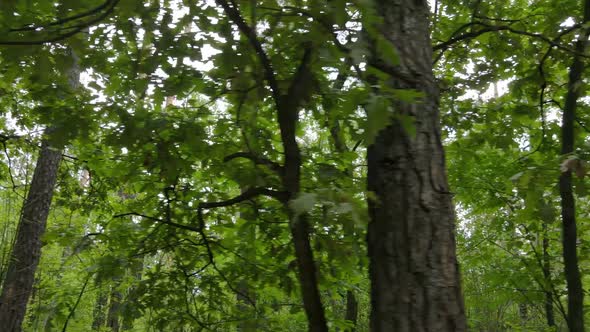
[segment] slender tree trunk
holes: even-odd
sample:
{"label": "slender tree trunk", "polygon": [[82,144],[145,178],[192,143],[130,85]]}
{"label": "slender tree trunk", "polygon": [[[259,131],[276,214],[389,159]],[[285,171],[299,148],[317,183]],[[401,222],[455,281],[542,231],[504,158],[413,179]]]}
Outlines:
{"label": "slender tree trunk", "polygon": [[119,278],[112,287],[110,295],[108,311],[107,318],[107,327],[109,327],[112,332],[119,332],[120,328],[120,322],[119,318],[120,316],[122,295],[120,291],[116,288],[120,286],[121,281]]}
{"label": "slender tree trunk", "polygon": [[294,245],[299,280],[305,312],[308,320],[308,328],[310,332],[327,332],[328,328],[324,309],[319,292],[317,271],[310,239],[311,227],[307,213],[298,214],[290,207],[290,202],[298,197],[301,191],[301,177],[302,155],[296,139],[300,109],[312,93],[310,84],[313,80],[311,66],[315,51],[312,43],[302,44],[303,55],[299,66],[286,91],[279,86],[277,78],[271,62],[256,34],[256,28],[248,25],[240,13],[237,2],[224,0],[215,0],[238,28],[255,50],[259,61],[263,67],[265,80],[270,89],[276,110],[284,156],[284,164],[281,168],[282,186],[286,195],[282,200],[289,215],[290,230]]}
{"label": "slender tree trunk", "polygon": [[[244,313],[248,313],[251,308],[252,302],[256,303],[256,296],[255,289],[253,289],[248,281],[249,278],[254,276],[245,272],[238,285],[239,292],[236,296],[238,310]],[[256,262],[256,230],[255,226],[251,226],[240,232],[239,236],[249,244],[241,253],[244,258],[251,262]],[[252,317],[244,316],[237,326],[237,332],[252,332],[259,331],[257,320],[257,317]],[[253,202],[247,202],[242,204],[239,214],[240,218],[246,220],[256,220],[257,208]],[[246,188],[242,188],[242,193],[246,192]]]}
{"label": "slender tree trunk", "polygon": [[551,265],[549,253],[548,251],[549,247],[549,241],[547,231],[548,226],[545,221],[543,224],[542,252],[543,258],[543,272],[544,280],[546,285],[545,294],[545,312],[547,323],[549,327],[555,326],[555,322],[553,304],[552,282],[551,275]]}
{"label": "slender tree trunk", "polygon": [[319,292],[317,273],[310,237],[311,227],[307,213],[298,214],[289,206],[290,201],[297,198],[301,191],[301,172],[302,158],[300,149],[296,140],[296,132],[299,108],[307,96],[303,90],[307,89],[304,85],[310,81],[310,65],[311,49],[306,49],[303,57],[302,64],[299,68],[288,95],[282,96],[277,104],[278,119],[285,156],[283,181],[283,186],[288,195],[285,206],[289,211],[289,222],[295,250],[295,254],[298,270],[298,274],[306,315],[308,319],[309,332],[328,332],[324,309]]}
{"label": "slender tree trunk", "polygon": [[28,300],[32,290],[36,270],[41,254],[41,237],[44,233],[60,162],[62,153],[50,147],[48,142],[44,139],[26,201],[24,205],[9,265],[0,300],[0,325],[4,331],[20,331],[26,311]]}
{"label": "slender tree trunk", "polygon": [[70,321],[74,316],[77,308],[81,301],[91,277],[91,275],[88,275],[79,293],[76,301],[72,307],[71,306],[70,311],[62,328],[62,332],[66,332],[67,330],[68,325]]}
{"label": "slender tree trunk", "polygon": [[93,317],[92,328],[93,331],[97,331],[105,325],[105,315],[108,299],[107,293],[103,290],[99,288],[99,292],[98,296],[93,313]]}
{"label": "slender tree trunk", "polygon": [[122,331],[128,331],[133,329],[133,325],[135,320],[138,316],[137,312],[126,308],[133,308],[139,296],[137,292],[137,286],[141,281],[143,273],[144,267],[144,257],[142,254],[141,256],[130,258],[133,260],[131,266],[129,273],[133,276],[136,284],[129,288],[127,295],[125,299],[124,314],[122,318]]}
{"label": "slender tree trunk", "polygon": [[[584,332],[583,293],[577,253],[577,237],[575,203],[572,187],[572,173],[569,169],[561,174],[559,180],[559,186],[561,201],[563,257],[568,296],[568,325],[571,332]],[[576,109],[582,83],[582,77],[584,66],[582,57],[575,55],[570,69],[567,95],[563,112],[561,134],[562,141],[561,154],[565,156],[574,152],[574,125]],[[577,53],[585,53],[589,33],[586,27],[586,32],[581,35],[575,46]],[[590,22],[590,0],[586,0],[584,4],[584,23]]]}
{"label": "slender tree trunk", "polygon": [[350,332],[354,332],[356,331],[356,327],[358,314],[358,302],[355,296],[353,291],[349,290],[348,289],[347,293],[346,307],[345,320],[351,321],[353,324],[353,326]]}
{"label": "slender tree trunk", "polygon": [[518,306],[519,310],[519,314],[521,321],[521,326],[525,327],[529,319],[529,316],[528,307],[526,303],[519,303]]}
{"label": "slender tree trunk", "polygon": [[[342,154],[349,151],[341,134],[341,129],[337,118],[331,121],[326,119],[326,126],[329,129],[335,151]],[[350,332],[354,332],[356,325],[358,313],[358,303],[353,291],[349,289],[346,293],[346,310],[344,319],[352,322],[355,327],[352,328]],[[334,83],[333,89],[336,91],[340,91],[343,87],[347,77],[344,73],[339,73]],[[330,99],[324,97],[323,104],[324,112],[329,113],[336,104]],[[344,227],[344,236],[351,238],[357,238],[353,227],[354,226]],[[347,177],[352,178],[353,176],[353,165],[349,165],[344,172]]]}
{"label": "slender tree trunk", "polygon": [[374,65],[390,73],[392,87],[398,89],[415,89],[424,93],[422,100],[413,104],[397,102],[395,109],[398,114],[414,117],[416,134],[410,134],[398,121],[392,120],[391,124],[378,135],[374,144],[368,147],[368,189],[375,194],[376,199],[369,199],[370,222],[368,232],[368,245],[370,262],[371,296],[371,330],[376,332],[443,331],[466,331],[466,322],[456,255],[454,210],[448,186],[440,129],[438,91],[432,72],[432,49],[429,36],[429,8],[426,0],[379,0],[377,6],[384,19],[381,31],[397,50],[400,59],[399,66],[387,66],[387,60],[377,58]]}
{"label": "slender tree trunk", "polygon": [[[47,310],[43,324],[43,331],[51,332],[51,331],[55,330],[55,322],[54,320],[58,311],[58,303],[59,303],[57,298],[53,298],[49,306],[50,310]],[[71,253],[68,247],[63,249],[61,257],[60,271],[63,271],[64,264],[68,257]],[[63,273],[64,272],[60,272],[57,276],[56,284],[58,285],[61,284]]]}

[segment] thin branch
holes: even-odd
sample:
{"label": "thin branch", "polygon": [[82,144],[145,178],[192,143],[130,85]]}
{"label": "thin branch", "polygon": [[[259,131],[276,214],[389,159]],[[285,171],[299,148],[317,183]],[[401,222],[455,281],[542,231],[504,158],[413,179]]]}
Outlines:
{"label": "thin branch", "polygon": [[[0,45],[11,45],[16,46],[21,45],[43,45],[43,44],[55,42],[63,40],[72,36],[101,21],[112,13],[114,9],[120,0],[109,0],[99,7],[106,8],[104,12],[96,17],[85,22],[75,26],[67,27],[67,29],[74,29],[71,31],[67,32],[43,39],[35,40],[0,40]],[[31,27],[31,32],[44,27]],[[58,24],[57,21],[49,24],[51,25]],[[110,6],[104,6],[108,4]],[[41,32],[47,32],[42,30]],[[100,10],[95,12],[99,12]],[[69,18],[66,20],[70,20]]]}
{"label": "thin branch", "polygon": [[9,140],[15,139],[19,139],[23,136],[17,135],[12,135],[0,134],[0,141],[3,142],[7,142]]}
{"label": "thin branch", "polygon": [[224,162],[228,162],[234,159],[240,158],[244,158],[252,161],[257,165],[265,165],[274,171],[282,175],[284,171],[282,166],[278,163],[263,157],[261,157],[249,152],[237,152],[226,156],[223,160]]}
{"label": "thin branch", "polygon": [[232,1],[231,5],[225,0],[215,0],[223,9],[228,16],[238,28],[246,37],[255,51],[263,67],[265,80],[267,81],[271,90],[272,97],[277,107],[280,105],[281,95],[279,87],[272,64],[268,56],[264,50],[261,43],[257,38],[256,31],[249,26],[242,17],[236,4]]}
{"label": "thin branch", "polygon": [[107,8],[117,2],[119,0],[108,0],[96,7],[87,11],[74,15],[56,20],[45,25],[41,25],[39,26],[35,25],[31,25],[20,28],[10,29],[9,32],[37,31],[38,29],[47,27],[52,26],[62,25],[71,21],[77,20],[83,18],[94,15]]}
{"label": "thin branch", "polygon": [[297,104],[308,98],[309,85],[312,81],[311,65],[313,49],[313,45],[311,42],[307,42],[302,45],[304,49],[304,53],[297,70],[288,89],[286,100],[292,104],[291,108],[297,110],[301,105]]}
{"label": "thin branch", "polygon": [[[235,293],[245,298],[253,307],[256,311],[256,303],[248,295],[241,292],[233,287],[231,283],[227,277],[221,271],[217,266],[215,262],[214,255],[208,238],[205,233],[205,226],[204,217],[202,212],[203,206],[202,208],[203,203],[202,202],[197,210],[197,216],[199,225],[198,232],[201,236],[204,242],[209,260],[209,262],[215,270],[227,284],[230,289]],[[231,200],[225,201],[226,202],[233,201]],[[228,205],[235,204],[236,203],[232,203]],[[226,206],[225,204],[220,206]],[[220,203],[225,203],[223,202],[217,202]],[[216,205],[212,207],[217,207]],[[215,204],[215,202],[212,203]]]}
{"label": "thin branch", "polygon": [[509,25],[492,25],[482,22],[471,22],[462,26],[458,30],[464,29],[465,27],[475,25],[484,26],[480,30],[467,32],[433,46],[434,51],[440,50],[443,52],[454,44],[465,40],[469,40],[488,32],[502,31],[506,31],[539,39],[549,44],[549,45],[576,55],[587,57],[587,56],[576,51],[559,43],[558,42],[559,38],[581,27],[581,25],[577,24],[563,31],[553,40],[539,33],[534,33],[513,28]]}
{"label": "thin branch", "polygon": [[88,274],[86,279],[79,293],[76,301],[73,307],[71,307],[62,329],[62,332],[66,332],[67,331],[67,327],[69,322],[74,315],[75,311],[79,304],[85,292],[87,286],[93,274]]}
{"label": "thin branch", "polygon": [[249,200],[258,196],[266,196],[277,199],[282,202],[285,202],[287,196],[285,192],[282,192],[260,187],[255,187],[249,189],[245,191],[241,194],[233,198],[224,201],[210,202],[206,202],[200,203],[198,209],[210,209],[214,208],[231,206],[244,201]]}
{"label": "thin branch", "polygon": [[[538,145],[534,149],[520,157],[515,161],[518,162],[531,155],[539,151],[545,142],[546,132],[546,120],[544,106],[547,102],[552,102],[556,104],[560,108],[562,108],[560,104],[552,98],[550,101],[545,101],[545,93],[547,86],[547,82],[544,67],[544,63],[549,57],[552,51],[555,46],[551,45],[548,49],[543,56],[539,62],[538,68],[539,74],[541,78],[540,90],[539,103],[539,107],[541,119],[541,139]],[[556,42],[562,37],[566,34],[574,30],[576,26],[574,26],[561,32],[554,40]]]}
{"label": "thin branch", "polygon": [[199,232],[201,230],[197,227],[176,223],[171,221],[154,217],[135,212],[127,212],[129,213],[125,213],[114,215],[113,218],[120,218],[128,216],[136,216],[140,217],[160,223],[172,226],[178,228],[187,230],[195,232]]}

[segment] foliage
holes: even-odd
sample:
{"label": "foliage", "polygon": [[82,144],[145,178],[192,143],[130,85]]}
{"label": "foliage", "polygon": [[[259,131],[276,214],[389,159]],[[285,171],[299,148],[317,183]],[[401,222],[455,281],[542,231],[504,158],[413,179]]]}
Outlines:
{"label": "foliage", "polygon": [[[267,68],[256,48],[221,6],[226,1],[109,1],[73,1],[9,1],[2,4],[0,28],[8,38],[0,39],[0,92],[2,160],[0,167],[0,235],[0,276],[4,270],[26,188],[29,183],[42,127],[54,127],[50,140],[65,153],[51,218],[44,238],[43,255],[25,326],[25,331],[84,330],[111,331],[115,322],[123,329],[139,331],[232,331],[236,330],[301,331],[307,328],[288,217],[292,214],[309,216],[321,294],[331,330],[345,331],[354,325],[345,319],[347,292],[352,290],[360,304],[356,331],[368,331],[369,293],[365,239],[367,221],[364,153],[379,131],[393,118],[416,136],[413,118],[395,113],[395,100],[420,100],[420,93],[406,89],[377,94],[369,81],[384,82],[371,60],[376,51],[396,65],[397,54],[374,27],[378,19],[370,1],[230,1],[260,42],[273,71],[277,90],[288,94],[308,46],[313,48],[312,78],[300,86],[309,91],[297,119],[296,137],[302,156],[300,193],[285,206],[277,197],[283,190],[281,167],[286,162],[277,110]],[[459,253],[467,313],[472,330],[548,331],[565,330],[566,293],[561,254],[557,180],[564,159],[588,160],[589,100],[580,99],[576,133],[577,149],[573,156],[559,155],[560,116],[575,35],[580,33],[580,4],[574,1],[469,1],[438,1],[432,24],[436,74],[441,90],[441,109],[450,180],[457,204]],[[579,222],[579,251],[582,276],[590,273],[587,182],[584,174],[575,180]],[[82,88],[71,90],[65,70],[76,56],[84,70]],[[8,45],[17,41],[37,42],[74,30],[83,25],[91,26],[85,31],[38,45]],[[546,327],[546,293],[551,293],[557,327]],[[270,191],[209,209],[204,205],[231,201],[259,187]],[[80,19],[56,23],[57,18],[70,17],[102,8]],[[367,39],[377,39],[377,51],[369,48]],[[506,89],[482,99],[486,90]]]}

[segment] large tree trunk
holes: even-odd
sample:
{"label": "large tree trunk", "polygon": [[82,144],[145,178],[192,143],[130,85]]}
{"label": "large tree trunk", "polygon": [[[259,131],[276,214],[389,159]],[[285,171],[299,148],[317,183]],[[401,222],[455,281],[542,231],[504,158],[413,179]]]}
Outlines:
{"label": "large tree trunk", "polygon": [[[575,209],[575,201],[572,188],[572,174],[571,169],[567,169],[559,177],[559,187],[561,200],[563,257],[564,261],[564,269],[568,293],[568,325],[571,332],[584,332],[583,292],[577,254],[577,235]],[[574,152],[574,128],[575,114],[581,86],[584,64],[580,56],[576,55],[570,69],[568,87],[562,121],[562,142],[561,152],[563,156]],[[576,51],[581,54],[585,53],[588,37],[588,28],[586,32],[582,34],[576,44]],[[590,0],[585,0],[583,23],[590,21]]]}
{"label": "large tree trunk", "polygon": [[[399,102],[394,109],[401,114],[414,117],[416,134],[411,134],[395,119],[387,128],[381,131],[376,140],[368,149],[368,189],[374,193],[376,199],[369,200],[370,223],[368,231],[371,289],[371,331],[466,331],[466,324],[455,245],[455,221],[451,194],[448,188],[443,147],[441,141],[438,101],[438,92],[432,72],[432,50],[429,37],[429,8],[426,0],[379,0],[378,9],[385,21],[380,30],[398,51],[400,62],[398,66],[389,67],[392,87],[399,89],[415,89],[424,93],[422,100],[413,104]],[[387,67],[387,59],[376,58],[373,65],[383,68]]]}
{"label": "large tree trunk", "polygon": [[26,201],[23,208],[18,230],[0,300],[0,325],[3,331],[20,331],[26,311],[28,300],[32,290],[36,270],[41,254],[41,237],[44,233],[60,162],[62,153],[58,150],[52,149],[44,139]]}

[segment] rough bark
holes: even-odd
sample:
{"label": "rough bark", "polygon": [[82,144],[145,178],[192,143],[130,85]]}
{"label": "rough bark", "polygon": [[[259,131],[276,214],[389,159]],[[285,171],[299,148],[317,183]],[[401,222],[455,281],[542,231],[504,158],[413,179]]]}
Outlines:
{"label": "rough bark", "polygon": [[376,199],[369,200],[370,222],[368,232],[368,244],[370,263],[371,295],[371,331],[466,331],[466,324],[456,252],[454,211],[448,186],[440,129],[438,92],[432,72],[432,49],[429,37],[429,8],[426,1],[408,0],[377,1],[378,11],[385,18],[381,31],[397,50],[400,60],[399,66],[388,68],[385,59],[375,59],[373,65],[391,74],[392,88],[412,88],[423,92],[424,96],[421,101],[413,104],[399,103],[395,106],[396,112],[415,118],[416,135],[409,134],[400,123],[394,120],[388,127],[380,132],[375,142],[368,149],[368,189],[375,194]]}
{"label": "rough bark", "polygon": [[[577,234],[575,204],[572,186],[572,173],[570,169],[560,174],[559,181],[559,188],[561,200],[562,230],[562,236],[564,271],[566,279],[568,298],[568,325],[571,332],[584,332],[583,293],[577,253]],[[574,125],[577,103],[579,97],[584,65],[582,57],[575,55],[569,73],[568,89],[562,117],[561,138],[561,154],[565,156],[574,152]],[[582,54],[586,51],[588,34],[588,29],[576,43],[576,52]],[[584,23],[590,22],[590,1],[586,0],[584,6]]]}
{"label": "rough bark", "polygon": [[0,299],[0,325],[4,331],[20,331],[26,311],[28,300],[32,290],[35,274],[41,256],[41,238],[45,230],[54,188],[57,178],[58,169],[61,159],[61,151],[51,148],[48,142],[44,140],[42,146],[35,169],[28,196],[22,210],[15,243],[12,252],[8,270]]}

